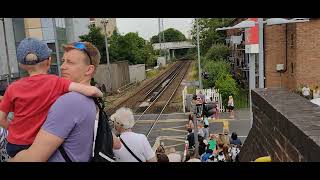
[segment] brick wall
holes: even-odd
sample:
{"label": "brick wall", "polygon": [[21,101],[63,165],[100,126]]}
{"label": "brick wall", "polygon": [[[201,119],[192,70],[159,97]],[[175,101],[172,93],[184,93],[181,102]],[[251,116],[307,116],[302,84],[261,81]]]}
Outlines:
{"label": "brick wall", "polygon": [[285,64],[285,25],[278,25],[274,26],[265,26],[264,37],[264,41],[265,63],[265,74],[266,78],[265,87],[278,87],[282,86],[283,82],[282,83],[280,75],[281,74],[276,71],[276,64]]}
{"label": "brick wall", "polygon": [[296,40],[296,54],[299,66],[297,68],[297,85],[302,84],[306,84],[310,86],[320,85],[320,80],[319,76],[320,68],[320,50],[319,52],[320,44],[320,19],[314,19],[307,23],[302,23],[296,24],[296,35],[297,33]]}
{"label": "brick wall", "polygon": [[252,161],[259,157],[271,155],[273,162],[299,162],[303,161],[305,162],[320,161],[320,119],[318,118],[320,114],[320,107],[311,103],[304,98],[287,90],[278,88],[270,88],[266,89],[256,89],[252,91],[252,98],[253,104],[252,108],[253,112],[253,125],[240,153],[240,161]]}
{"label": "brick wall", "polygon": [[[302,23],[282,25],[265,26],[264,37],[265,63],[266,83],[266,87],[284,87],[290,89],[295,89],[301,85],[305,84],[311,87],[315,87],[316,85],[320,85],[320,80],[318,73],[320,70],[320,51],[318,51],[318,47],[320,47],[320,39],[318,38],[320,35],[320,19],[311,19],[311,21],[306,23]],[[282,64],[286,65],[286,57],[287,59],[287,71],[282,73],[276,72],[276,64]]]}

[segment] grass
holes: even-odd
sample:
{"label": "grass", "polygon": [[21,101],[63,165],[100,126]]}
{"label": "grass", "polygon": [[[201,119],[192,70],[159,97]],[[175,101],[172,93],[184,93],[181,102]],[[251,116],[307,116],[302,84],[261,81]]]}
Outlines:
{"label": "grass", "polygon": [[160,70],[158,69],[153,69],[151,70],[146,73],[146,75],[147,79],[152,78],[156,76],[160,73]]}
{"label": "grass", "polygon": [[235,108],[239,109],[242,108],[248,108],[249,106],[248,97],[249,99],[249,94],[248,94],[249,92],[247,90],[243,89],[239,89],[239,91],[238,96],[235,96],[234,98]]}
{"label": "grass", "polygon": [[147,79],[152,78],[156,76],[163,71],[167,69],[168,65],[167,63],[167,65],[160,67],[157,69],[151,69],[150,71],[146,72],[146,77]]}
{"label": "grass", "polygon": [[[195,66],[196,61],[193,61],[191,65],[192,67],[192,71],[188,74],[188,78],[186,78],[190,81],[194,81],[198,80],[198,69],[196,65]],[[196,90],[196,87],[187,87],[187,93],[190,94],[195,94]]]}

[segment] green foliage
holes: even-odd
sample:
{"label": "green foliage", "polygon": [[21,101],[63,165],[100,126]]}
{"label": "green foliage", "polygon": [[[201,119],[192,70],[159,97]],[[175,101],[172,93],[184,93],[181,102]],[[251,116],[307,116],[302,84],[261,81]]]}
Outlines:
{"label": "green foliage", "polygon": [[233,97],[238,96],[238,91],[239,91],[235,80],[234,80],[230,74],[226,74],[224,75],[219,77],[216,82],[215,84],[217,89],[219,89],[219,91],[221,94],[223,100],[223,104],[225,104],[226,105],[228,101],[228,98],[231,94]]}
{"label": "green foliage", "polygon": [[[213,44],[222,43],[226,42],[225,41],[226,33],[225,31],[216,31],[216,28],[227,26],[230,24],[233,18],[200,18],[198,19],[199,29],[199,37],[201,52],[202,54],[206,54],[207,52]],[[193,27],[191,33],[193,40],[194,44],[196,42],[197,36],[196,32],[197,32],[196,22],[194,21],[193,23]]]}
{"label": "green foliage", "polygon": [[160,70],[158,69],[152,69],[148,71],[147,70],[146,75],[147,79],[152,78],[159,74],[160,72]]}
{"label": "green foliage", "polygon": [[[112,36],[108,38],[108,46],[110,61],[113,62],[123,60],[128,60],[130,64],[141,64],[145,63],[148,66],[154,66],[156,63],[156,54],[153,49],[151,43],[147,42],[141,37],[136,33],[131,32],[124,35],[119,34],[115,29]],[[106,63],[106,55],[105,40],[105,36],[101,32],[101,28],[89,25],[89,33],[78,37],[83,41],[87,41],[93,43],[99,50],[101,54],[101,63]]]}
{"label": "green foliage", "polygon": [[[165,41],[163,42],[170,42],[185,41],[186,39],[186,38],[183,33],[178,30],[177,30],[173,28],[170,28],[165,30],[161,32],[160,33],[161,37],[161,41],[163,41],[162,38],[162,33],[164,33]],[[150,41],[152,44],[155,43],[159,43],[159,34],[154,36],[150,39]]]}
{"label": "green foliage", "polygon": [[202,62],[203,67],[203,71],[207,72],[209,76],[209,79],[203,79],[204,87],[207,88],[214,87],[216,84],[216,82],[219,78],[224,77],[228,74],[230,74],[230,65],[225,61],[222,59],[217,60],[215,61],[204,58],[203,57],[201,64]]}
{"label": "green foliage", "polygon": [[237,109],[244,108],[248,108],[249,106],[249,94],[248,89],[245,89],[239,88],[238,96],[235,96],[234,99],[235,107],[237,107]]}
{"label": "green foliage", "polygon": [[98,49],[100,51],[101,57],[100,63],[106,63],[106,56],[105,41],[105,37],[101,32],[101,28],[90,25],[89,26],[89,32],[88,34],[79,36],[79,37],[81,41],[85,41],[90,42],[95,45]]}
{"label": "green foliage", "polygon": [[206,58],[214,60],[221,59],[226,59],[227,57],[230,53],[229,49],[226,45],[219,43],[217,44],[212,45],[210,49],[208,50],[206,54]]}
{"label": "green foliage", "polygon": [[147,42],[141,37],[136,33],[130,32],[123,36],[117,33],[112,35],[110,39],[110,48],[109,46],[110,57],[111,61],[126,60],[127,60],[132,64],[138,64],[145,63],[150,66],[153,66],[156,62],[156,57],[151,44]]}

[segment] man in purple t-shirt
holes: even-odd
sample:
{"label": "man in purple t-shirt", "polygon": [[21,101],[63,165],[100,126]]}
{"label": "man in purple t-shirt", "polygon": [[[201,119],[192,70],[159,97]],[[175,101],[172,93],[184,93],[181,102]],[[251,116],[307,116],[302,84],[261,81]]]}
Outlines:
{"label": "man in purple t-shirt", "polygon": [[[96,113],[97,113],[94,101],[90,98],[75,92],[70,92],[58,98],[56,102],[51,107],[45,122],[29,149],[21,151],[13,158],[8,161],[37,161],[44,162],[48,161],[55,162],[63,162],[65,161],[58,149],[60,145],[63,145],[67,155],[74,162],[85,162],[89,160],[92,155],[92,150]],[[87,42],[79,42],[64,46],[64,54],[62,59],[63,63],[61,66],[62,77],[72,80],[72,81],[90,85],[90,81],[95,72],[100,60],[100,54],[96,47]],[[121,146],[120,140],[113,134],[113,149],[119,149]]]}

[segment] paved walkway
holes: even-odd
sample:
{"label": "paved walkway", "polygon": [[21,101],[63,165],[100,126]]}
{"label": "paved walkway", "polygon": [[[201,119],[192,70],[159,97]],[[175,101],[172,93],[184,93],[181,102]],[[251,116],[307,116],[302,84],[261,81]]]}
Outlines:
{"label": "paved walkway", "polygon": [[[184,116],[180,114],[178,115],[165,115],[162,119],[158,121],[148,139],[151,145],[156,148],[160,143],[164,143],[164,147],[175,147],[177,151],[184,151],[184,144],[187,133],[186,129],[186,125],[188,121],[187,115]],[[243,143],[250,131],[249,109],[241,109],[235,111],[235,118],[229,118],[229,113],[219,113],[219,119],[209,119],[209,129],[210,133],[223,133],[225,130],[229,130],[230,134],[233,132],[237,132],[239,138],[240,138]],[[154,121],[152,118],[143,118],[143,120],[139,120],[133,128],[134,132],[146,134],[152,125]],[[149,116],[152,117],[152,115]]]}

